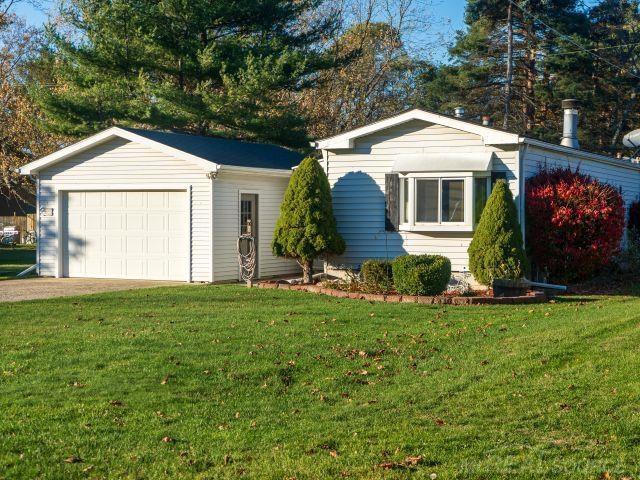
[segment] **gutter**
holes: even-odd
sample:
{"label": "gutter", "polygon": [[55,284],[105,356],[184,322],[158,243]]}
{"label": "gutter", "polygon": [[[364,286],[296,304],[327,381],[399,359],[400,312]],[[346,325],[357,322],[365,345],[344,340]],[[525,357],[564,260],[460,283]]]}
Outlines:
{"label": "gutter", "polygon": [[246,174],[251,174],[251,173],[260,175],[280,177],[290,177],[292,174],[292,170],[278,169],[267,168],[249,167],[233,166],[221,164],[217,166],[215,173],[218,174],[222,171],[231,173]]}
{"label": "gutter", "polygon": [[625,161],[599,154],[554,144],[534,139],[519,136],[518,141],[519,144],[529,145],[543,149],[549,150],[584,159],[592,160],[603,163],[636,171],[640,171],[640,164],[633,163],[629,160]]}

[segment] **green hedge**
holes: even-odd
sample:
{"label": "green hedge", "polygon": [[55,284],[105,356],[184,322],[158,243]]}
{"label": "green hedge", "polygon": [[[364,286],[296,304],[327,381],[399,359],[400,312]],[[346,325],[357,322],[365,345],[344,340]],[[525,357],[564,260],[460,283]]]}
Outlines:
{"label": "green hedge", "polygon": [[405,255],[395,259],[392,264],[393,280],[397,293],[408,295],[437,295],[441,293],[446,289],[451,277],[451,263],[448,258],[438,255]]}
{"label": "green hedge", "polygon": [[361,274],[364,285],[369,291],[376,292],[388,292],[394,289],[392,269],[392,262],[384,260],[366,260],[361,267]]}

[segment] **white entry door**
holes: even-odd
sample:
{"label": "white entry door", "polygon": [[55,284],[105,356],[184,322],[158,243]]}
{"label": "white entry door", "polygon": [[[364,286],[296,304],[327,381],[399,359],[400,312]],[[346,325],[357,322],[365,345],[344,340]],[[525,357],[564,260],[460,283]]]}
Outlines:
{"label": "white entry door", "polygon": [[187,196],[186,191],[88,191],[84,192],[68,192],[63,217],[63,249],[64,275],[71,277],[123,278],[133,279],[188,280],[189,256],[189,232]]}

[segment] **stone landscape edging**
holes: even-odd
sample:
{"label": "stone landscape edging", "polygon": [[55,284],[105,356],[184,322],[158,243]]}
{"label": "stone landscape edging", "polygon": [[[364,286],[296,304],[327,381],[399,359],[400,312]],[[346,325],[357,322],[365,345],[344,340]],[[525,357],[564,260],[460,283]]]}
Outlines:
{"label": "stone landscape edging", "polygon": [[264,282],[259,282],[257,287],[267,289],[274,289],[300,291],[326,295],[338,298],[346,298],[380,302],[395,303],[409,303],[445,305],[488,305],[511,304],[523,304],[542,303],[548,300],[545,293],[540,291],[533,291],[528,295],[513,297],[460,296],[422,296],[391,294],[375,294],[355,292],[350,292],[326,287],[319,285],[295,285],[286,283]]}

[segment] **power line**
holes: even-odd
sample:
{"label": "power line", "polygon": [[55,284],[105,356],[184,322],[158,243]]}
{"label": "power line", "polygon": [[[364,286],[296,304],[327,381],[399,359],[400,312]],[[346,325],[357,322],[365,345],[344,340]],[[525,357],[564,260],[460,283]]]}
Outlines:
{"label": "power line", "polygon": [[564,39],[575,46],[582,51],[593,56],[593,57],[598,59],[612,67],[620,71],[620,73],[627,74],[635,78],[640,79],[640,75],[637,75],[631,72],[624,72],[623,67],[612,62],[598,55],[592,51],[588,50],[570,37],[563,34],[543,21],[537,16],[533,14],[518,4],[513,0],[506,0],[511,4],[520,10],[525,14],[542,24],[559,37]]}
{"label": "power line", "polygon": [[555,53],[558,54],[569,54],[578,53],[582,51],[587,52],[591,52],[604,50],[622,48],[622,47],[635,46],[640,45],[640,42],[635,42],[637,43],[632,43],[615,45],[590,49],[577,50],[561,52]]}

